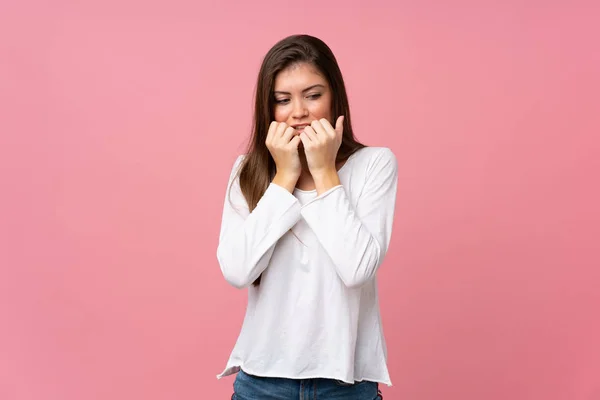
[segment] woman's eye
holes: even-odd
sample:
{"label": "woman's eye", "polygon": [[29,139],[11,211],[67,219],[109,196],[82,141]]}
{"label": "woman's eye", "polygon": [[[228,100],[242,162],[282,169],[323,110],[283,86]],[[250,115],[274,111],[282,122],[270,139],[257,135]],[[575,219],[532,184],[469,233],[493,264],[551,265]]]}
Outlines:
{"label": "woman's eye", "polygon": [[289,99],[277,99],[274,101],[278,104],[287,104],[289,101]]}
{"label": "woman's eye", "polygon": [[312,100],[313,100],[317,99],[322,96],[320,95],[322,94],[318,93],[316,94],[312,94],[307,97]]}

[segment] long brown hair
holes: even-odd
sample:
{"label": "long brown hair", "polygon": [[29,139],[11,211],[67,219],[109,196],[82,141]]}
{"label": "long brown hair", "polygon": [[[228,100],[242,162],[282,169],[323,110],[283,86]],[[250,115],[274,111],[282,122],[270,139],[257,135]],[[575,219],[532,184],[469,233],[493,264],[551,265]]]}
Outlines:
{"label": "long brown hair", "polygon": [[[332,124],[340,115],[344,115],[342,142],[337,154],[336,163],[344,162],[355,152],[365,146],[356,140],[353,133],[348,99],[344,82],[338,63],[331,49],[321,40],[315,37],[307,35],[292,35],[276,43],[268,52],[263,60],[258,77],[256,88],[252,136],[248,146],[247,153],[239,170],[240,187],[248,205],[250,212],[254,209],[268,187],[276,172],[275,163],[265,143],[269,125],[274,119],[274,111],[275,99],[273,94],[275,79],[279,72],[294,64],[307,63],[315,67],[327,80],[332,93]],[[260,282],[260,277],[253,283],[257,286]]]}

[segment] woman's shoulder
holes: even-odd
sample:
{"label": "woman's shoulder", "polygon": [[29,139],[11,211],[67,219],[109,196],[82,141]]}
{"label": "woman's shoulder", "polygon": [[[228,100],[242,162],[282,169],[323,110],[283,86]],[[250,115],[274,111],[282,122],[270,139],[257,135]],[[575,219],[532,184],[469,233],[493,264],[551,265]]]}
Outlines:
{"label": "woman's shoulder", "polygon": [[362,154],[368,157],[394,157],[394,153],[391,149],[387,147],[375,146],[366,146],[356,151],[357,154]]}
{"label": "woman's shoulder", "polygon": [[246,156],[246,154],[242,154],[237,156],[232,164],[230,173],[229,178],[230,182],[239,178],[239,173],[241,169],[241,167]]}
{"label": "woman's shoulder", "polygon": [[354,159],[355,164],[366,166],[369,169],[374,168],[378,169],[383,167],[396,168],[397,166],[397,160],[395,155],[391,149],[387,147],[367,146],[358,150],[350,157]]}
{"label": "woman's shoulder", "polygon": [[235,160],[233,164],[233,171],[237,172],[240,168],[241,167],[243,162],[247,155],[248,154],[239,154],[241,155],[237,155]]}
{"label": "woman's shoulder", "polygon": [[245,158],[246,158],[247,154],[241,154],[236,157],[235,164],[233,164],[237,166],[241,165],[241,164]]}

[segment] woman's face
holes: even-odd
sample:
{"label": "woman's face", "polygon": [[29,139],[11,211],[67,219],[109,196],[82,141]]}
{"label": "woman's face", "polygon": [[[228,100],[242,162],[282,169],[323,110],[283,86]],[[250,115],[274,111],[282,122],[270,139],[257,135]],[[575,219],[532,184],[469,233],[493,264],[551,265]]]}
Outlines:
{"label": "woman's face", "polygon": [[311,121],[326,118],[331,124],[332,120],[331,115],[332,94],[327,80],[323,77],[313,65],[306,63],[292,65],[278,73],[275,79],[274,92],[275,103],[274,108],[274,117],[277,122],[284,122],[293,127],[299,132],[303,131],[305,126],[310,125]]}

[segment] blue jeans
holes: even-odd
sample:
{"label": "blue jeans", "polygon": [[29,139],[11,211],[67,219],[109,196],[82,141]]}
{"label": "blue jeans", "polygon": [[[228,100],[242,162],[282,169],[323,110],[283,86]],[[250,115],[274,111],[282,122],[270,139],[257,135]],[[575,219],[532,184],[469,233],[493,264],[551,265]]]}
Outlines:
{"label": "blue jeans", "polygon": [[234,382],[234,393],[231,400],[313,400],[317,399],[332,400],[371,400],[382,399],[381,393],[378,389],[378,383],[369,381],[356,382],[354,385],[330,379],[309,379],[297,380],[293,379],[258,377],[239,371]]}

